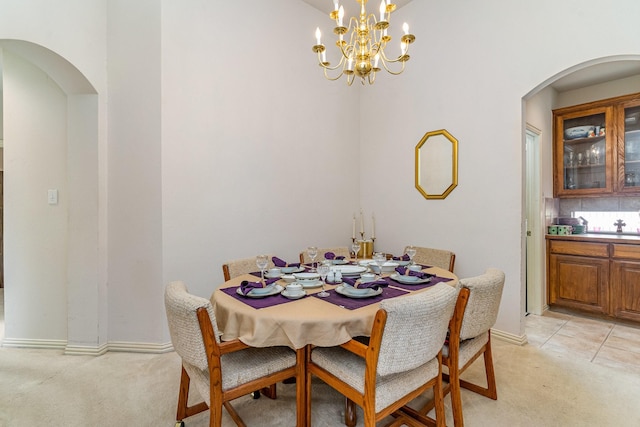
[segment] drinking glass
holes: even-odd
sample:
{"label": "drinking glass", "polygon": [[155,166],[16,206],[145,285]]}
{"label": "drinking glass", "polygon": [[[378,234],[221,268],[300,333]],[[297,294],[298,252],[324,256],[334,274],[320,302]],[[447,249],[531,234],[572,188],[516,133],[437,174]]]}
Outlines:
{"label": "drinking glass", "polygon": [[381,252],[376,252],[373,257],[373,259],[378,266],[379,268],[379,279],[382,279],[382,272],[383,266],[386,262],[386,254]]}
{"label": "drinking glass", "polygon": [[361,247],[360,242],[356,240],[354,240],[351,246],[352,251],[354,252],[355,259],[356,265],[357,263],[357,256],[359,251]]}
{"label": "drinking glass", "polygon": [[318,253],[318,248],[314,246],[311,246],[307,248],[307,253],[308,255],[311,260],[312,268],[312,272],[314,269],[315,259]]}
{"label": "drinking glass", "polygon": [[264,272],[268,264],[268,255],[258,255],[256,258],[256,264],[259,269],[260,269],[261,273],[261,279],[264,285]]}
{"label": "drinking glass", "polygon": [[329,265],[322,264],[318,264],[317,271],[320,276],[322,283],[322,291],[317,294],[317,296],[322,297],[324,298],[329,296],[330,295],[325,289],[325,280],[330,270],[330,269]]}
{"label": "drinking glass", "polygon": [[410,265],[413,265],[413,257],[414,257],[416,253],[416,249],[415,247],[411,245],[406,248],[406,253],[409,257],[410,261]]}

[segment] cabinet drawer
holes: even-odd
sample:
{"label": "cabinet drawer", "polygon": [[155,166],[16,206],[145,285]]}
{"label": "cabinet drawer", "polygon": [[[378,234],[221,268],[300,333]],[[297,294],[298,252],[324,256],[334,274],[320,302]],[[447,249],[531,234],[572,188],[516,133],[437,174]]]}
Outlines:
{"label": "cabinet drawer", "polygon": [[550,252],[558,254],[574,255],[607,258],[609,257],[608,244],[604,243],[588,243],[582,242],[562,241],[552,240],[550,243]]}
{"label": "cabinet drawer", "polygon": [[640,260],[640,245],[616,244],[612,244],[612,257],[618,259],[627,259]]}

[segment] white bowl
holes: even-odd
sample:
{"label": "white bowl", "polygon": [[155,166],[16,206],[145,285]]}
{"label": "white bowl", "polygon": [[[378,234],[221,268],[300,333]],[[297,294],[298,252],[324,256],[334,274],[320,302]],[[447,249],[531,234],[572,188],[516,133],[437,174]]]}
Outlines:
{"label": "white bowl", "polygon": [[283,274],[288,274],[293,273],[293,272],[298,270],[300,268],[298,267],[292,267],[288,266],[286,267],[280,267],[281,270]]}
{"label": "white bowl", "polygon": [[295,282],[296,278],[293,274],[285,274],[284,276],[283,274],[281,278],[287,283],[290,283]]}
{"label": "white bowl", "polygon": [[320,275],[317,273],[304,272],[306,273],[295,273],[294,276],[297,280],[304,281],[315,281],[319,279]]}
{"label": "white bowl", "polygon": [[[394,269],[400,265],[397,262],[393,261],[387,261],[382,267],[382,271],[383,273],[388,272],[386,273],[396,270]],[[368,265],[374,272],[379,273],[380,270],[376,262],[372,262]]]}

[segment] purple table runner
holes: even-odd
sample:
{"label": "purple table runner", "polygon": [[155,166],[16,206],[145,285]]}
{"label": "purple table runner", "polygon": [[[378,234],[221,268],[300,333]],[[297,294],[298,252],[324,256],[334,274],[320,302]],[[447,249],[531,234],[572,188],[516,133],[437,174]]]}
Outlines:
{"label": "purple table runner", "polygon": [[366,298],[352,298],[340,295],[335,290],[328,290],[330,296],[325,298],[317,297],[317,294],[311,295],[317,298],[336,305],[352,310],[357,309],[372,304],[377,303],[385,299],[392,298],[406,294],[406,291],[389,287],[386,287],[381,294],[374,297]]}
{"label": "purple table runner", "polygon": [[281,304],[291,302],[296,300],[290,299],[285,297],[280,294],[277,294],[261,298],[254,298],[246,297],[242,296],[237,293],[238,286],[234,287],[223,288],[219,290],[234,298],[256,309],[264,308]]}

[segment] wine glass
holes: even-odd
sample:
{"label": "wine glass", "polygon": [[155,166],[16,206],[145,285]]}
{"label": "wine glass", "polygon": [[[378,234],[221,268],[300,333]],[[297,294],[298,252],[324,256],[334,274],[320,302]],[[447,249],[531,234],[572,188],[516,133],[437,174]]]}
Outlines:
{"label": "wine glass", "polygon": [[307,248],[307,253],[309,257],[311,260],[312,268],[312,272],[314,268],[315,259],[318,253],[318,248],[314,246],[311,246]]}
{"label": "wine glass", "polygon": [[386,256],[386,254],[381,252],[376,252],[373,257],[374,262],[378,265],[379,269],[379,279],[382,279],[382,272],[383,266],[386,262],[387,261]]}
{"label": "wine glass", "polygon": [[416,254],[416,248],[413,246],[411,245],[406,247],[406,253],[409,257],[410,261],[410,265],[413,265],[413,258]]}
{"label": "wine glass", "polygon": [[324,298],[329,296],[330,295],[325,289],[325,280],[330,270],[330,266],[325,264],[319,264],[317,268],[317,271],[320,276],[322,283],[322,291],[317,294],[317,296]]}
{"label": "wine glass", "polygon": [[258,255],[256,258],[256,264],[259,269],[260,269],[261,273],[261,279],[264,285],[264,271],[266,268],[268,264],[268,255]]}
{"label": "wine glass", "polygon": [[356,240],[354,240],[351,246],[352,251],[354,252],[355,259],[356,265],[357,263],[357,256],[359,251],[361,247],[360,242]]}

